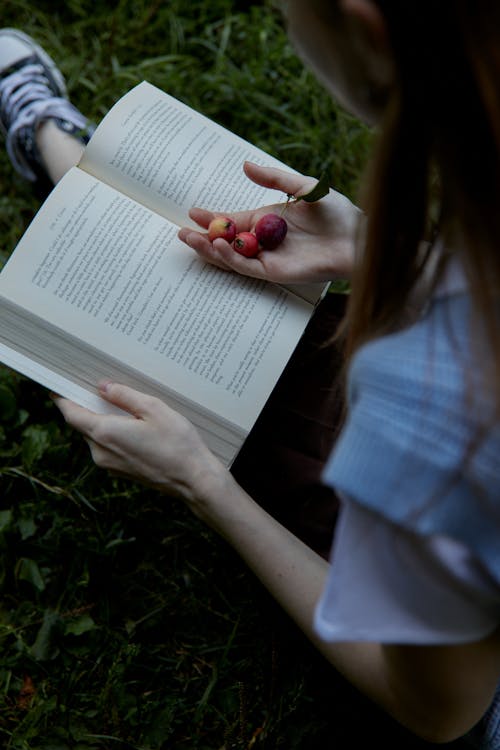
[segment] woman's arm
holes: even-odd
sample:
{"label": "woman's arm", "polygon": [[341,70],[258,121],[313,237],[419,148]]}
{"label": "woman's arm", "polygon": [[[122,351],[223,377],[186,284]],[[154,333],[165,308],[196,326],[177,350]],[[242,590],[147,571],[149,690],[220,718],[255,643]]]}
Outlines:
{"label": "woman's arm", "polygon": [[497,684],[500,665],[500,630],[482,641],[458,646],[426,646],[392,645],[364,642],[327,643],[319,639],[313,629],[314,609],[324,586],[329,567],[327,562],[299,540],[260,507],[227,474],[218,490],[211,489],[209,501],[200,517],[226,540],[238,553],[271,594],[326,659],[353,685],[416,735],[432,743],[451,742],[466,733],[481,717],[488,707]]}
{"label": "woman's arm", "polygon": [[198,517],[210,526],[232,546],[282,607],[333,666],[361,691],[416,734],[435,742],[450,741],[467,731],[485,712],[495,687],[500,659],[500,638],[497,634],[479,643],[445,647],[386,646],[374,643],[326,643],[318,639],[313,630],[313,614],[328,572],[328,564],[280,524],[248,496],[206,447],[192,425],[162,402],[121,385],[105,384],[101,391],[104,398],[126,410],[131,416],[97,415],[57,396],[55,400],[68,423],[83,433],[98,466],[143,481],[165,493],[181,497]]}

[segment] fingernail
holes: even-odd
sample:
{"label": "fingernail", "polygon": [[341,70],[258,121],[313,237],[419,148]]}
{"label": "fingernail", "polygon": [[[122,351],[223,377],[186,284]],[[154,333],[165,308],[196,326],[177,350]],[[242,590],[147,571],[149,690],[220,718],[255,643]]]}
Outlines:
{"label": "fingernail", "polygon": [[103,380],[98,383],[98,387],[99,391],[103,393],[107,393],[110,386],[111,386],[112,382],[113,381],[107,380]]}

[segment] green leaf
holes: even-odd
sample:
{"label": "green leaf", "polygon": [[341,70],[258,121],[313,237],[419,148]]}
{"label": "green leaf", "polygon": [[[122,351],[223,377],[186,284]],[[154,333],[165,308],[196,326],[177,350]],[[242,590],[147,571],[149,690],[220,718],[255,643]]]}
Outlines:
{"label": "green leaf", "polygon": [[296,197],[296,201],[303,200],[307,202],[314,202],[319,200],[328,194],[330,189],[328,174],[325,171],[321,176],[316,185],[312,190],[305,194],[300,196]]}
{"label": "green leaf", "polygon": [[0,533],[6,529],[7,529],[10,524],[12,520],[12,510],[2,510],[0,513]]}
{"label": "green leaf", "polygon": [[43,622],[38,632],[34,643],[31,649],[31,654],[36,660],[45,661],[58,653],[58,649],[56,649],[54,654],[52,650],[52,638],[54,629],[59,620],[59,616],[55,611],[46,610],[44,614]]}
{"label": "green leaf", "polygon": [[32,584],[40,592],[45,589],[45,583],[38,566],[34,560],[27,558],[21,558],[16,565],[16,575],[17,579],[26,581]]}
{"label": "green leaf", "polygon": [[5,421],[11,420],[17,412],[17,401],[15,396],[11,389],[0,383],[0,420]]}
{"label": "green leaf", "polygon": [[[24,540],[34,535],[36,531],[37,526],[33,518],[20,518],[17,522],[18,527],[22,538]],[[1,524],[0,527],[1,530]]]}
{"label": "green leaf", "polygon": [[148,744],[158,747],[171,733],[175,715],[175,711],[172,705],[167,705],[159,710],[157,714],[153,716],[149,723],[145,734],[145,738],[148,742]]}
{"label": "green leaf", "polygon": [[19,427],[26,423],[26,422],[29,418],[29,412],[22,408],[18,411],[14,426]]}
{"label": "green leaf", "polygon": [[73,635],[78,636],[91,630],[96,627],[94,620],[88,614],[84,614],[77,618],[72,621],[65,626],[65,634],[69,634]]}
{"label": "green leaf", "polygon": [[331,282],[329,289],[329,292],[336,293],[349,294],[351,286],[349,280],[339,279]]}
{"label": "green leaf", "polygon": [[50,446],[50,438],[49,431],[44,427],[37,425],[31,425],[24,430],[23,435],[22,453],[24,464],[29,467],[41,459],[45,452]]}

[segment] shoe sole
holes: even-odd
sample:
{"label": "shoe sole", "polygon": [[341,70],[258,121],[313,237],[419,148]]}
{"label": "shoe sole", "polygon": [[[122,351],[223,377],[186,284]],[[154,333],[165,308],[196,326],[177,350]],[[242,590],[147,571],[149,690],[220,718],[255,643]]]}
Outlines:
{"label": "shoe sole", "polygon": [[43,48],[34,41],[32,37],[23,32],[13,28],[5,28],[0,30],[0,45],[2,36],[15,37],[24,43],[30,48],[32,53],[39,57],[44,66],[48,69],[59,90],[58,95],[64,98],[68,97],[65,81],[58,67],[52,59]]}

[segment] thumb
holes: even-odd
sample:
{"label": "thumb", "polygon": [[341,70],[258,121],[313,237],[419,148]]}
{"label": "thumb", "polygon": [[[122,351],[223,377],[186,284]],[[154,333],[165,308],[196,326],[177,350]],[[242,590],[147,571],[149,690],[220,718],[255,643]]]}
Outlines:
{"label": "thumb", "polygon": [[137,418],[142,419],[150,414],[151,408],[151,397],[128,386],[105,380],[98,383],[98,390],[101,397]]}
{"label": "thumb", "polygon": [[288,195],[297,196],[308,192],[318,183],[317,179],[297,173],[289,172],[273,167],[266,167],[247,161],[242,166],[247,177],[254,182],[264,187],[281,191]]}

